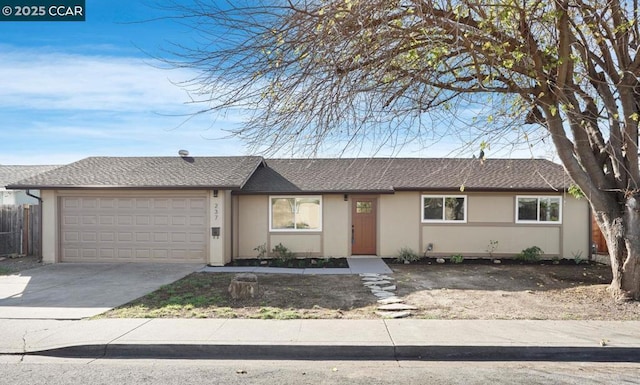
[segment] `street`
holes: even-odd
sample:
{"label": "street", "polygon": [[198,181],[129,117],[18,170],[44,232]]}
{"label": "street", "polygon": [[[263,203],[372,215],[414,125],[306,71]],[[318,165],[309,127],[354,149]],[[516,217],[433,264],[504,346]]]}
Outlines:
{"label": "street", "polygon": [[573,384],[577,385],[600,384],[640,384],[640,365],[621,363],[560,363],[538,362],[447,362],[391,361],[312,361],[198,360],[115,360],[65,359],[29,356],[0,356],[0,384],[14,385],[113,384],[208,384],[296,384],[361,384],[365,385],[390,384],[492,384]]}

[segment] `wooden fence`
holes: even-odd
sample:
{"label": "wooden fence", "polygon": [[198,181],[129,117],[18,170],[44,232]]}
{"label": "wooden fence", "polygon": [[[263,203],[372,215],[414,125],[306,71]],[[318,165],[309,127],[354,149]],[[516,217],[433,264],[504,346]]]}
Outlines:
{"label": "wooden fence", "polygon": [[0,208],[0,255],[9,255],[13,254],[37,256],[41,256],[40,243],[41,236],[40,229],[40,205],[2,205]]}

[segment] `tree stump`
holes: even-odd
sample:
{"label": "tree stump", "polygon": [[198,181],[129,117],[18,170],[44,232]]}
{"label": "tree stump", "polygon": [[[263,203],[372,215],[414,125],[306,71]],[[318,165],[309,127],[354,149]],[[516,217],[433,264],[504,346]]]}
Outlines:
{"label": "tree stump", "polygon": [[243,273],[235,276],[232,280],[229,286],[228,291],[234,300],[241,299],[246,299],[253,298],[257,295],[258,291],[258,280],[256,274],[247,273]]}

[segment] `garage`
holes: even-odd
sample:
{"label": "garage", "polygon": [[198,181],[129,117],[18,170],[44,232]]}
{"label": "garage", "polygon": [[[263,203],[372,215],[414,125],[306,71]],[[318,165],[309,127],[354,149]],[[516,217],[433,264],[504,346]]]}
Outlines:
{"label": "garage", "polygon": [[133,194],[118,196],[59,196],[60,218],[60,258],[62,262],[160,262],[205,263],[207,254],[208,215],[206,195],[138,195]]}

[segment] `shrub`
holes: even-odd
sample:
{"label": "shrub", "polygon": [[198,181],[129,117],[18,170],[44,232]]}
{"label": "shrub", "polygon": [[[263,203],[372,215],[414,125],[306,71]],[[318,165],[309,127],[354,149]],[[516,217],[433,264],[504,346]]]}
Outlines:
{"label": "shrub", "polygon": [[541,248],[537,246],[533,246],[522,250],[515,258],[518,260],[526,262],[535,262],[539,261],[541,256],[543,252]]}
{"label": "shrub", "polygon": [[412,249],[407,247],[404,247],[399,250],[398,255],[396,258],[396,261],[401,263],[410,262],[414,262],[419,261],[422,257],[413,251]]}
{"label": "shrub", "polygon": [[573,259],[576,264],[581,264],[583,261],[584,260],[582,256],[582,251],[578,251],[576,252],[572,252]]}
{"label": "shrub", "polygon": [[464,256],[460,254],[455,254],[450,257],[450,262],[453,263],[458,264],[463,262],[464,260]]}
{"label": "shrub", "polygon": [[493,258],[493,253],[497,250],[499,241],[495,240],[490,240],[486,250],[489,254],[490,257]]}
{"label": "shrub", "polygon": [[257,252],[257,259],[262,259],[266,256],[267,252],[267,248],[265,243],[262,244],[257,246],[253,249],[253,250]]}
{"label": "shrub", "polygon": [[295,258],[295,254],[286,247],[280,243],[279,244],[275,246],[272,250],[272,254],[273,253],[275,258],[280,260],[284,262]]}

